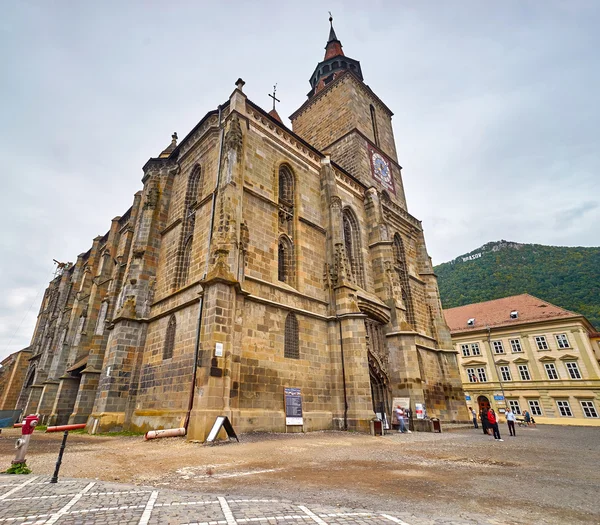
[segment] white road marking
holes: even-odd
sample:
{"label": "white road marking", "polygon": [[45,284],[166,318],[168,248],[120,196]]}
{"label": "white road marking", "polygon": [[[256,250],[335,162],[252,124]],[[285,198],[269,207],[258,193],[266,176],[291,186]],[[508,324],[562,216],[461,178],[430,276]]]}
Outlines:
{"label": "white road marking", "polygon": [[307,507],[303,506],[299,506],[300,509],[308,516],[314,521],[320,525],[328,525],[327,523],[307,508]]}
{"label": "white road marking", "polygon": [[146,504],[138,525],[147,525],[148,523],[157,498],[158,498],[159,492],[154,490],[151,494],[149,499]]}
{"label": "white road marking", "polygon": [[380,515],[388,520],[401,525],[410,525],[406,522],[405,522],[398,518],[384,514],[382,514]]}
{"label": "white road marking", "polygon": [[217,498],[221,506],[222,511],[226,519],[227,525],[238,525],[235,519],[227,501],[224,497],[219,497]]}
{"label": "white road marking", "polygon": [[0,500],[5,500],[7,497],[16,492],[27,485],[31,484],[31,483],[37,479],[38,479],[38,476],[35,476],[18,485],[1,496],[0,495]]}
{"label": "white road marking", "polygon": [[81,497],[91,489],[95,484],[95,482],[90,482],[84,489],[77,494],[64,506],[60,510],[54,514],[46,521],[46,525],[51,525],[57,522],[63,515],[68,513],[71,508],[78,502]]}

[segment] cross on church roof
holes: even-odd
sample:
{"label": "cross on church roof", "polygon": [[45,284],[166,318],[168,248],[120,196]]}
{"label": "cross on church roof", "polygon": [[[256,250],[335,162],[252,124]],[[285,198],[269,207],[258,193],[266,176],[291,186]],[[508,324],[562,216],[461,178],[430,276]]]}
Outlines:
{"label": "cross on church roof", "polygon": [[273,111],[275,111],[275,107],[276,101],[279,102],[281,101],[275,96],[276,94],[276,88],[277,84],[274,85],[273,94],[271,95],[272,94],[267,95],[273,99]]}

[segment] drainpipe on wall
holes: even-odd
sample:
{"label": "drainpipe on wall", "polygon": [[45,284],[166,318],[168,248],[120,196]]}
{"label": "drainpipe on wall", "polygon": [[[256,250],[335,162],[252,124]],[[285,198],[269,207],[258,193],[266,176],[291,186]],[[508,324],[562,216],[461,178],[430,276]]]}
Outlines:
{"label": "drainpipe on wall", "polygon": [[492,350],[491,337],[491,328],[488,326],[486,326],[487,332],[487,338],[488,346],[490,353],[491,359],[497,374],[498,380],[502,393],[504,400],[505,405],[507,406],[507,403],[500,371],[499,371],[495,360],[494,353]]}
{"label": "drainpipe on wall", "polygon": [[[218,105],[218,125],[220,130],[219,143],[219,154],[216,183],[212,198],[211,207],[211,217],[208,235],[206,261],[205,270],[202,279],[206,278],[208,271],[209,265],[214,223],[216,211],[216,202],[220,181],[223,144],[224,129],[222,125],[222,106]],[[195,342],[193,368],[193,373],[187,412],[184,423],[184,427],[187,433],[190,417],[193,406],[197,373],[197,364],[199,352],[202,322],[203,302],[203,295],[200,299]]]}
{"label": "drainpipe on wall", "polygon": [[345,371],[344,346],[343,345],[342,329],[341,320],[336,315],[339,329],[340,341],[341,356],[342,372],[343,385],[344,405],[344,430],[346,431],[348,430],[347,417],[348,410],[347,393]]}

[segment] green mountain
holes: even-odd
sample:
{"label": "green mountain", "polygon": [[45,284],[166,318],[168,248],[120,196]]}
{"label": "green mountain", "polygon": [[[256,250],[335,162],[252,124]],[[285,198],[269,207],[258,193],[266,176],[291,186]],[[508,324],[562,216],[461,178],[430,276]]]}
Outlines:
{"label": "green mountain", "polygon": [[566,309],[582,314],[598,329],[600,325],[600,247],[563,247],[516,243],[503,240],[486,244],[480,248],[446,263],[435,266],[443,307],[448,308],[520,294],[528,293]]}

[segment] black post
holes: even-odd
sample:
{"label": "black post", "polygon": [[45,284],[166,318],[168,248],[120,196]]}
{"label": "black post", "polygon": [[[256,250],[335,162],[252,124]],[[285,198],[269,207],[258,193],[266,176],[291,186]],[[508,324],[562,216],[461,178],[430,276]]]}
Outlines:
{"label": "black post", "polygon": [[58,457],[55,468],[54,474],[50,482],[51,483],[57,483],[58,479],[59,470],[61,465],[63,454],[66,446],[66,442],[68,437],[68,431],[65,431],[64,433],[62,442]]}

